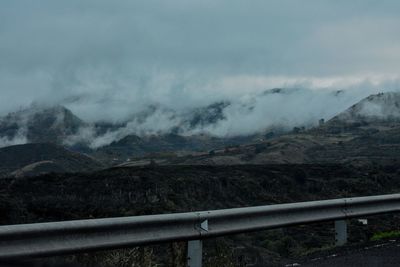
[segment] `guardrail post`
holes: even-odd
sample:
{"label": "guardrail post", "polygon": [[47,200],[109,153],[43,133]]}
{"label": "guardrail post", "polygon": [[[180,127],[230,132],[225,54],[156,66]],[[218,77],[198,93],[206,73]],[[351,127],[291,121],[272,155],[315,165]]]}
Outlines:
{"label": "guardrail post", "polygon": [[187,266],[190,267],[201,267],[202,265],[202,241],[200,240],[191,240],[193,241],[188,241],[188,245],[187,262]]}
{"label": "guardrail post", "polygon": [[347,224],[345,220],[336,220],[335,223],[335,245],[337,246],[341,246],[347,243]]}
{"label": "guardrail post", "polygon": [[[202,267],[202,240],[192,240],[188,242],[187,263],[187,267]],[[196,226],[200,233],[204,231],[208,231],[208,220],[203,220],[200,224]]]}

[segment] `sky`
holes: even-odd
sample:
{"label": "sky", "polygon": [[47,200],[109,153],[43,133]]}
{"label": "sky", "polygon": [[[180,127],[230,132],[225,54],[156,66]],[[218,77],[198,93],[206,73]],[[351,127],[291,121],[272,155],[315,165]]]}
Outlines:
{"label": "sky", "polygon": [[[210,104],[220,100],[240,101],[265,90],[277,87],[294,88],[306,88],[312,90],[352,90],[348,99],[342,100],[341,104],[321,98],[328,106],[320,103],[306,112],[313,115],[313,119],[327,107],[333,115],[346,105],[371,94],[383,91],[395,91],[399,89],[400,49],[400,1],[394,0],[267,0],[203,0],[199,1],[177,0],[120,0],[116,1],[94,0],[1,0],[0,5],[0,115],[34,103],[50,105],[61,104],[68,107],[79,116],[88,121],[121,121],[151,105],[157,104],[178,110],[185,110]],[[299,95],[290,104],[274,99],[265,104],[270,116],[276,105],[282,113],[288,108],[293,114],[293,106],[307,102],[310,94]],[[254,119],[258,119],[263,116],[258,114]]]}

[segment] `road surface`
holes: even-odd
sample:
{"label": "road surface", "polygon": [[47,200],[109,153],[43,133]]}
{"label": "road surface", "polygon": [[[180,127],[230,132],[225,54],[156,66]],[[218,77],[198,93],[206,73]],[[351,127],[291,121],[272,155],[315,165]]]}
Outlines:
{"label": "road surface", "polygon": [[331,253],[328,253],[324,255],[316,255],[308,259],[304,262],[296,262],[286,265],[286,267],[296,266],[313,267],[349,267],[358,266],[373,267],[377,266],[382,267],[394,267],[400,266],[400,244],[399,240],[390,240],[385,242],[352,248],[337,249]]}

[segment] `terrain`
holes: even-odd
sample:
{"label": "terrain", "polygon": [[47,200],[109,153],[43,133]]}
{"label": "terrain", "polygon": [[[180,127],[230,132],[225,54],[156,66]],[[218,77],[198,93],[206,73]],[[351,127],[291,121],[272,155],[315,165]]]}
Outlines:
{"label": "terrain", "polygon": [[[282,164],[278,165],[204,166],[154,166],[130,168],[115,168],[87,174],[56,174],[19,178],[5,178],[0,180],[0,224],[40,222],[61,220],[126,216],[239,207],[356,196],[380,194],[397,192],[400,188],[400,169],[398,165],[384,167],[380,166],[360,167],[337,165],[289,165]],[[333,225],[328,223],[301,227],[294,227],[206,241],[208,267],[216,260],[215,247],[221,247],[225,262],[219,265],[228,266],[227,262],[238,262],[242,254],[247,264],[256,263],[263,267],[266,262],[279,265],[293,258],[298,258],[318,249],[332,246],[334,241]],[[355,219],[350,226],[350,242],[368,241],[375,232],[397,228],[399,219],[371,217],[368,226],[360,226]],[[153,249],[155,254],[162,254],[161,261],[167,260],[165,254],[158,251],[171,251],[169,246]]]}
{"label": "terrain", "polygon": [[132,158],[138,158],[148,155],[178,156],[210,150],[227,146],[246,143],[256,139],[260,135],[256,134],[243,136],[219,137],[201,133],[184,134],[180,128],[191,129],[197,127],[204,127],[223,119],[223,109],[229,103],[218,103],[199,109],[193,110],[190,114],[186,114],[178,126],[166,131],[145,134],[135,133],[135,129],[130,129],[132,123],[143,123],[147,117],[159,112],[171,112],[154,107],[150,107],[146,111],[133,115],[129,121],[111,123],[101,121],[93,123],[85,122],[63,106],[48,107],[34,106],[17,111],[0,118],[0,147],[38,143],[46,143],[59,145],[76,152],[91,155],[107,166],[128,161]]}
{"label": "terrain", "polygon": [[309,267],[314,266],[323,267],[327,266],[331,267],[356,266],[375,267],[373,266],[392,267],[399,266],[400,262],[398,255],[400,248],[399,239],[392,239],[385,242],[372,242],[362,246],[356,246],[343,249],[330,251],[330,254],[320,255],[320,257],[311,259],[307,262],[301,263],[301,266],[307,266]]}
{"label": "terrain", "polygon": [[[159,164],[216,165],[255,164],[310,163],[343,163],[361,165],[374,163],[379,164],[397,164],[400,160],[400,115],[400,93],[387,93],[369,96],[326,122],[321,120],[319,125],[310,129],[300,128],[295,128],[289,133],[270,138],[260,139],[253,143],[231,146],[198,155],[183,156],[164,161],[160,160]],[[136,164],[132,162],[123,165]]]}
{"label": "terrain", "polygon": [[[319,125],[311,127],[294,127],[289,133],[279,128],[267,129],[263,132],[250,135],[219,137],[203,133],[195,133],[191,135],[182,135],[178,129],[165,133],[141,135],[120,131],[130,123],[113,124],[100,122],[93,124],[85,122],[63,107],[56,107],[43,109],[35,107],[18,111],[0,119],[0,135],[3,140],[19,140],[14,138],[23,132],[26,144],[22,144],[16,149],[7,149],[7,155],[13,161],[2,165],[1,175],[15,175],[34,174],[53,171],[58,172],[68,171],[77,172],[85,170],[84,164],[69,164],[69,158],[82,157],[83,161],[95,161],[95,164],[87,163],[87,171],[116,166],[126,167],[133,166],[143,166],[151,164],[164,165],[227,165],[250,164],[286,164],[341,163],[361,166],[371,164],[397,164],[400,160],[400,103],[400,93],[380,93],[366,98],[326,121],[320,120]],[[185,117],[182,127],[214,124],[224,119],[224,109],[230,106],[229,102],[221,102],[194,111]],[[28,163],[18,153],[24,150],[31,155],[32,143],[46,142],[35,148],[36,155]],[[88,141],[107,139],[111,137],[115,140],[98,147],[92,147]],[[155,106],[146,112],[134,116],[137,120],[141,120],[158,110]],[[46,146],[58,148],[57,156],[50,153]],[[282,93],[277,89],[270,91],[265,91],[265,95]],[[63,151],[65,160],[60,160]],[[89,129],[88,135],[81,133]],[[113,136],[117,131],[121,136]],[[52,162],[54,156],[59,159]],[[33,169],[42,171],[29,171]]]}
{"label": "terrain", "polygon": [[0,178],[10,176],[20,177],[25,176],[33,176],[45,173],[88,172],[101,169],[105,167],[101,163],[89,156],[79,153],[71,151],[61,146],[48,143],[35,143],[33,144],[17,145],[0,148]]}
{"label": "terrain", "polygon": [[[146,134],[126,131],[131,122],[111,123],[87,123],[63,107],[19,111],[0,119],[0,137],[3,142],[20,141],[24,144],[4,146],[0,151],[0,224],[7,224],[139,215],[229,208],[345,197],[394,193],[400,191],[400,93],[380,93],[364,99],[326,121],[321,119],[318,125],[296,127],[285,131],[278,127],[249,135],[220,137],[198,132],[188,135],[183,134],[182,128],[212,125],[224,120],[224,110],[232,104],[224,102],[198,109],[187,115],[178,128],[165,132]],[[301,227],[294,227],[206,241],[206,266],[243,266],[247,264],[281,266],[306,257],[316,251],[330,249],[333,244],[333,226],[327,223]],[[399,229],[398,215],[371,217],[367,226],[363,226],[356,219],[350,222],[350,243],[367,242],[377,232]],[[140,249],[139,255],[146,255],[151,261],[169,266],[184,261],[183,244],[173,244]],[[92,266],[95,259],[109,260],[111,254],[107,252],[84,257],[74,256],[73,260]],[[134,120],[141,120],[150,114],[160,112],[160,107],[152,107],[146,112],[134,115]],[[282,92],[277,90],[265,92],[266,96]],[[116,252],[125,255],[137,250]],[[166,113],[173,111],[161,110]]]}
{"label": "terrain", "polygon": [[[201,105],[180,110],[156,103],[134,109],[123,117],[113,120],[102,118],[82,119],[65,106],[58,105],[36,104],[10,113],[0,118],[0,147],[19,144],[34,143],[53,143],[64,146],[72,150],[93,155],[104,163],[121,163],[153,154],[158,153],[176,156],[195,155],[200,152],[207,152],[217,149],[262,141],[288,133],[294,125],[299,129],[309,128],[316,125],[321,115],[316,115],[309,119],[296,118],[291,118],[294,114],[285,115],[281,118],[274,113],[273,105],[275,101],[286,103],[289,108],[297,102],[295,100],[304,94],[311,97],[315,94],[308,89],[288,88],[274,88],[242,99],[232,100],[222,100],[205,105]],[[316,94],[323,99],[327,98],[339,103],[346,93],[342,91]],[[250,129],[244,125],[253,116],[257,117],[257,122],[250,125]],[[293,119],[294,123],[287,123]]]}
{"label": "terrain", "polygon": [[62,106],[48,107],[42,107],[34,105],[29,108],[22,109],[15,112],[10,113],[5,116],[0,118],[0,144],[3,143],[3,146],[16,144],[31,143],[39,143],[48,142],[61,144],[66,137],[70,135],[76,134],[81,127],[85,126],[84,122],[69,110]]}

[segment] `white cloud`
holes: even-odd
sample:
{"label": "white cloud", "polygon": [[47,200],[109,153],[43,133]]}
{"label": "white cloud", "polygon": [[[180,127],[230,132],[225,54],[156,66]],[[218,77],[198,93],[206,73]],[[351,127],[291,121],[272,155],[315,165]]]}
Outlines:
{"label": "white cloud", "polygon": [[[62,1],[45,0],[37,1],[24,1],[4,0],[0,5],[0,115],[33,103],[64,104],[79,116],[88,121],[124,121],[151,105],[157,105],[183,113],[187,110],[226,100],[234,103],[227,109],[226,120],[215,129],[203,129],[217,134],[246,132],[256,130],[282,120],[294,125],[338,112],[346,105],[371,93],[398,90],[400,62],[399,2],[395,0],[379,1],[345,1],[311,0],[307,1],[275,0],[270,1],[256,0],[250,3],[237,0],[194,1],[172,0],[167,2],[158,0],[118,1],[95,0],[83,1],[78,0]],[[274,87],[307,88],[315,91],[349,89],[345,99],[336,102],[320,93],[294,94],[284,101],[276,97],[253,100],[255,94]],[[126,131],[154,132],[167,129],[178,123],[159,114],[141,124],[130,125]],[[242,102],[255,101],[256,106],[251,113],[242,111]],[[109,142],[118,133],[109,133],[104,142]]]}

